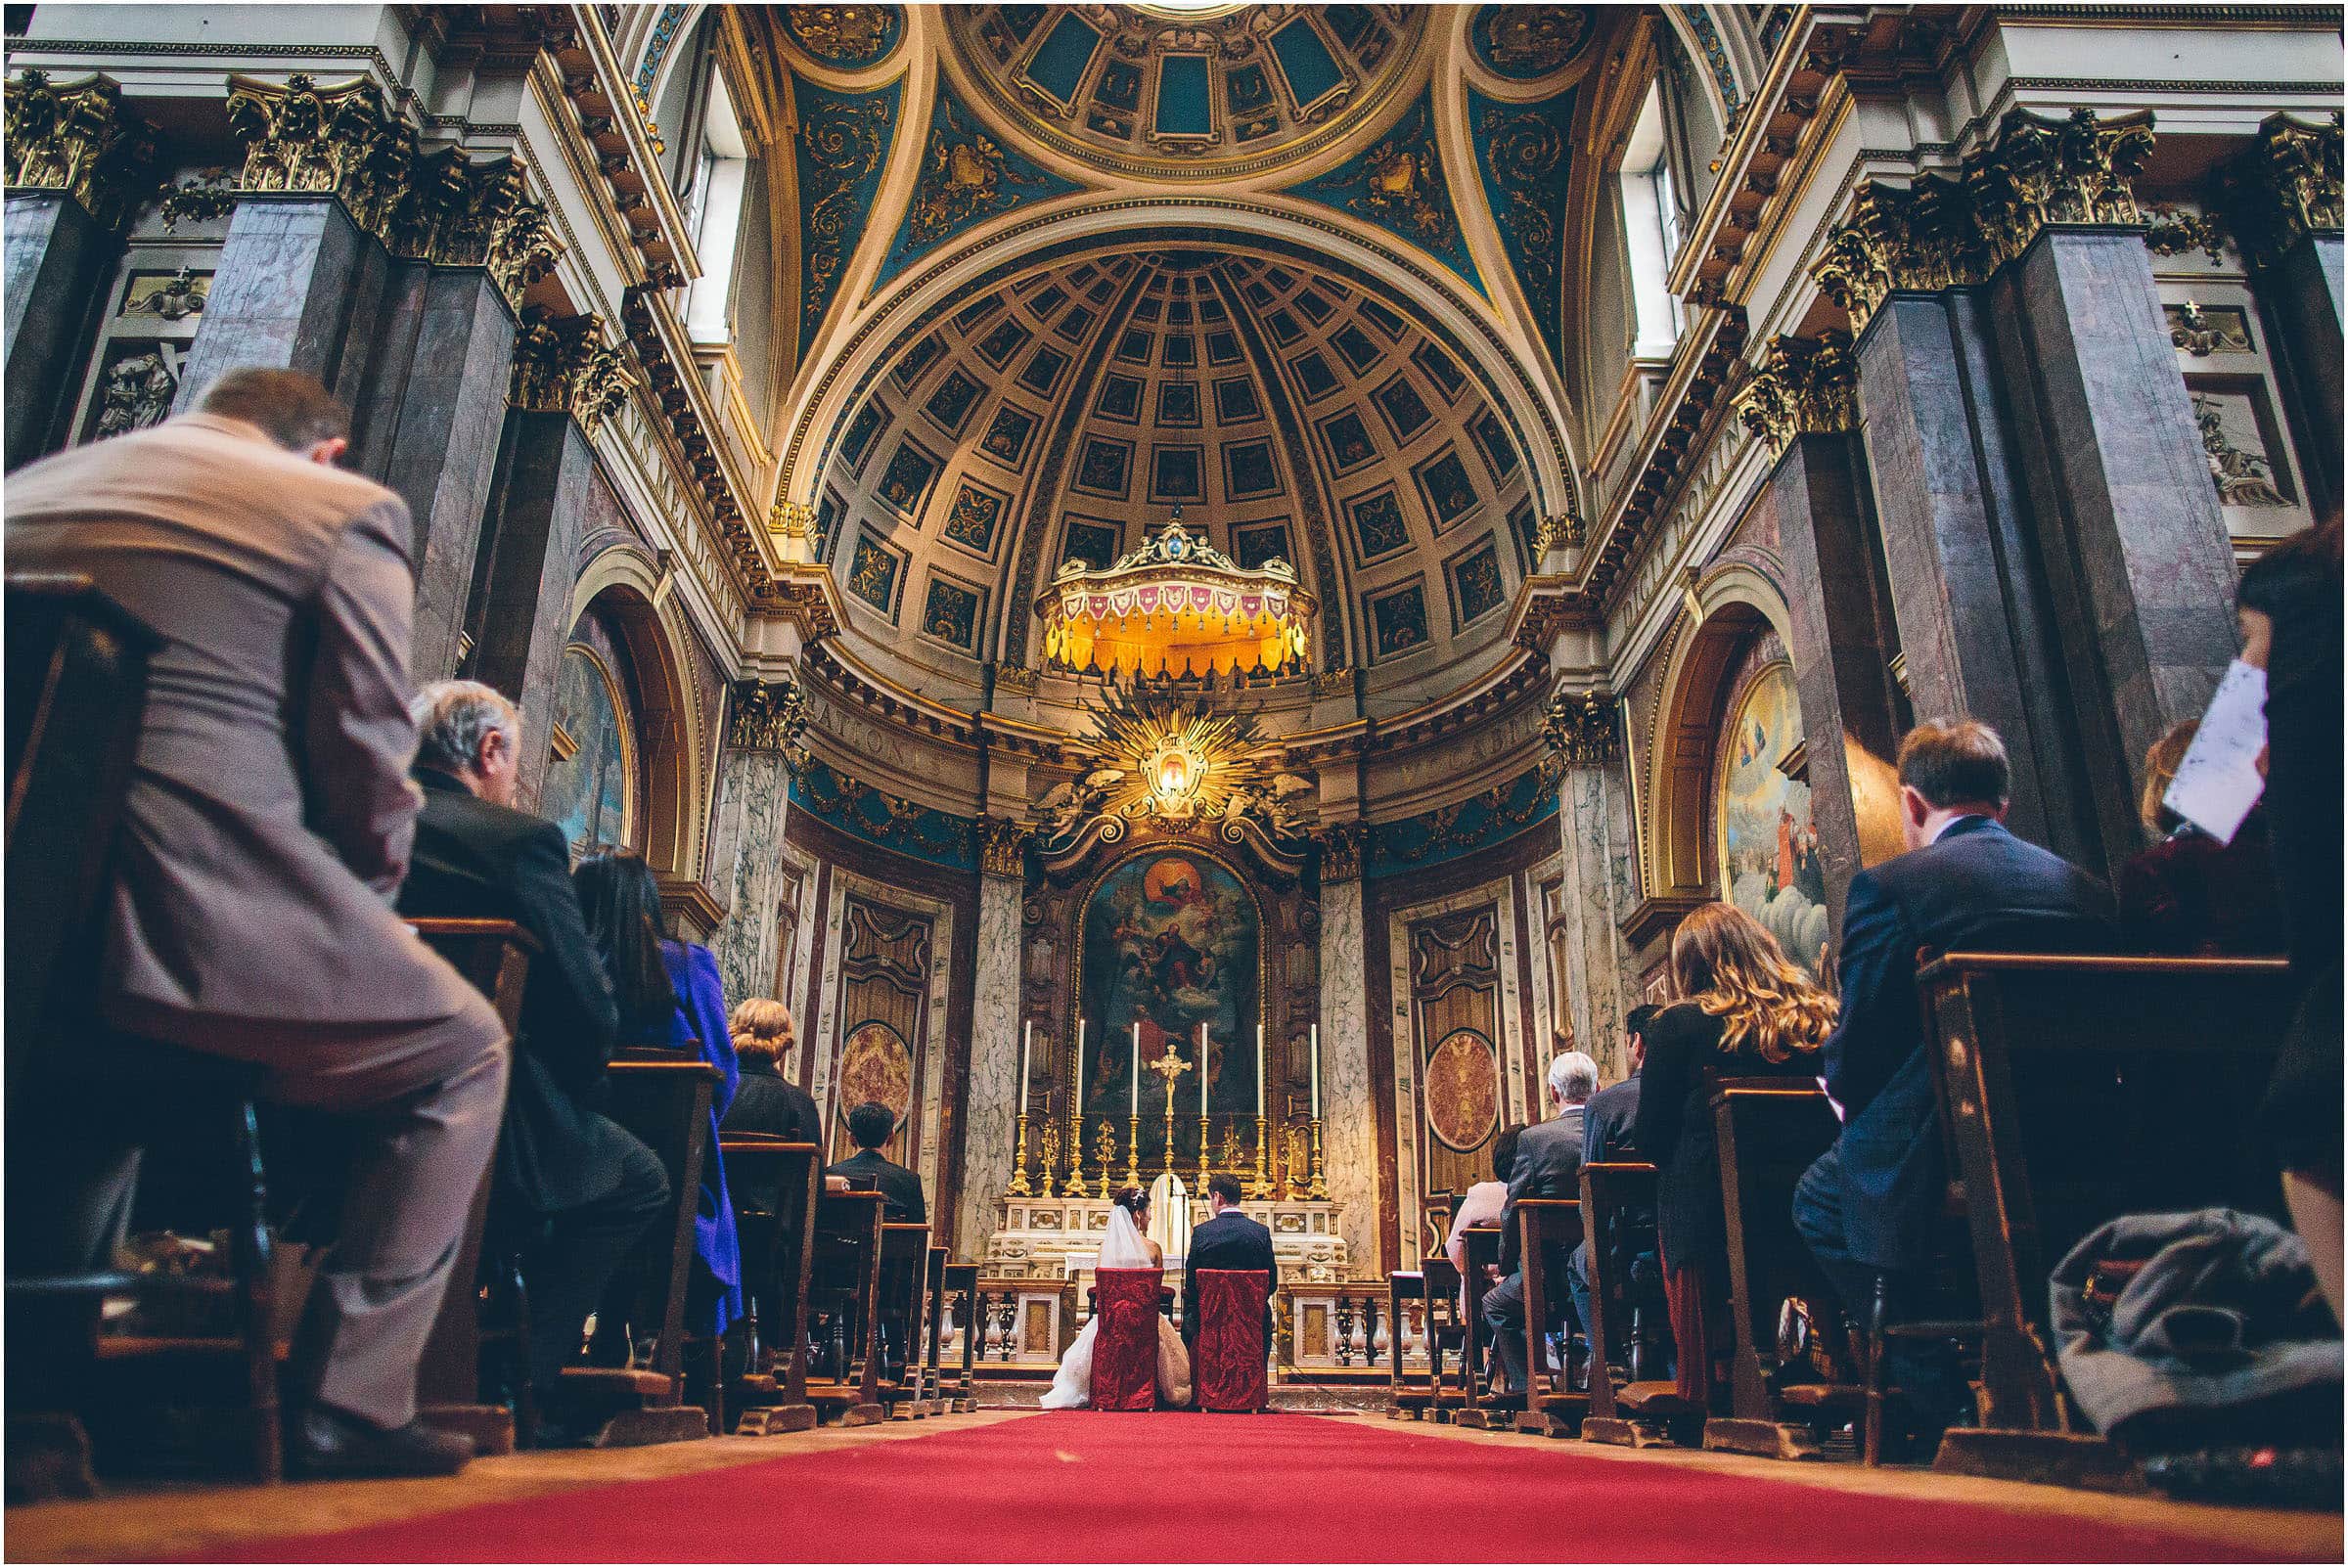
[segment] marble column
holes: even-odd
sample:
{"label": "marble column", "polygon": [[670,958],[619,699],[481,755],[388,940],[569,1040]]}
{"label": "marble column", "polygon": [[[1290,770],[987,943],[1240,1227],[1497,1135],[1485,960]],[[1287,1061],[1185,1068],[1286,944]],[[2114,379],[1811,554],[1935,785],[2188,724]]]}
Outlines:
{"label": "marble column", "polygon": [[103,227],[65,191],[12,191],[6,197],[5,243],[5,466],[10,470],[65,445],[75,389],[73,377],[85,348],[95,300],[120,248],[119,237]]}
{"label": "marble column", "polygon": [[[380,477],[409,504],[416,539],[417,593],[411,669],[418,683],[443,678],[458,669],[460,638],[500,445],[499,437],[511,378],[516,323],[501,292],[483,269],[419,266],[412,310],[402,312],[404,365],[387,422],[380,415],[368,423],[382,456]],[[572,514],[567,527],[576,533],[576,500],[558,510]]]}
{"label": "marble column", "polygon": [[[471,583],[472,610],[462,618],[475,640],[465,668],[470,676],[499,689],[521,706],[525,734],[540,739],[526,748],[524,794],[534,800],[549,755],[545,744],[572,592],[595,460],[585,435],[566,414],[514,410],[507,415],[491,517],[474,551],[460,562],[429,552],[420,563],[416,670],[419,683],[456,665],[457,620],[450,614],[449,578],[460,565]],[[432,653],[427,658],[428,605],[430,608]]]}
{"label": "marble column", "polygon": [[1370,1069],[1363,886],[1356,873],[1350,879],[1323,881],[1320,911],[1320,1019],[1325,1170],[1330,1198],[1344,1205],[1339,1227],[1356,1274],[1376,1272],[1379,1203],[1376,1106]]}
{"label": "marble column", "polygon": [[963,1084],[964,1129],[963,1189],[956,1218],[957,1254],[963,1262],[983,1259],[986,1239],[1000,1224],[998,1201],[1011,1178],[1017,1108],[1023,882],[1018,874],[980,874],[976,952],[967,1083]]}
{"label": "marble column", "polygon": [[1622,937],[1622,922],[1638,903],[1629,796],[1618,746],[1610,746],[1604,755],[1566,765],[1560,784],[1558,822],[1561,839],[1564,899],[1573,930],[1566,944],[1565,997],[1560,1013],[1569,1021],[1574,1048],[1592,1055],[1600,1064],[1603,1082],[1626,1076],[1629,1064],[1621,1058],[1621,1022],[1639,995],[1635,957]]}
{"label": "marble column", "polygon": [[191,410],[210,381],[229,369],[247,366],[294,369],[312,373],[350,407],[360,404],[371,356],[382,339],[384,300],[393,263],[381,242],[361,230],[337,197],[248,192],[241,196],[227,232],[199,332],[187,358],[174,412]]}
{"label": "marble column", "polygon": [[2325,123],[2306,123],[2279,113],[2263,123],[2253,145],[2228,167],[2219,183],[2226,222],[2252,267],[2273,358],[2289,393],[2311,509],[2318,518],[2338,512],[2342,499],[2343,356],[2341,131],[2336,113]]}
{"label": "marble column", "polygon": [[[783,994],[790,979],[777,972],[782,944],[780,900],[785,879],[784,842],[790,806],[790,751],[797,735],[789,725],[769,724],[771,687],[748,681],[738,683],[729,694],[726,744],[721,752],[709,841],[709,881],[725,902],[726,912],[708,940],[730,1000],[771,996],[796,1008],[796,999]],[[799,1019],[800,1039],[812,1040],[814,1019]]]}
{"label": "marble column", "polygon": [[2235,573],[2230,543],[2141,233],[2048,228],[2001,276],[1990,292],[2012,403],[2030,413],[2022,422],[2039,553],[2055,606],[2054,631],[2070,685],[2073,722],[2106,864],[2116,866],[2142,845],[2137,806],[2146,749],[2173,724],[2199,715],[2235,648],[2233,608]]}

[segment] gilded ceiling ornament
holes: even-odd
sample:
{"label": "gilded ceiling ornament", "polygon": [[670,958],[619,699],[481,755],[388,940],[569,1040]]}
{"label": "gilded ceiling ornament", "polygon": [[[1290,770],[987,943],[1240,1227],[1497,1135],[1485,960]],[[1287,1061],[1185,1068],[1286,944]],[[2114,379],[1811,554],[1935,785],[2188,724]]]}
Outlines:
{"label": "gilded ceiling ornament", "polygon": [[619,409],[636,380],[625,349],[606,341],[602,317],[591,313],[558,319],[540,307],[525,311],[518,328],[508,401],[513,407],[527,412],[570,414],[589,434]]}
{"label": "gilded ceiling ornament", "polygon": [[886,51],[891,41],[894,18],[891,7],[876,5],[785,6],[780,12],[793,39],[811,55],[831,65],[848,67],[868,65]]}
{"label": "gilded ceiling ornament", "polygon": [[2224,177],[2221,188],[2235,231],[2252,261],[2270,265],[2306,234],[2338,234],[2342,228],[2342,113],[2336,110],[2325,123],[2310,125],[2279,113],[2264,122],[2254,146]]}
{"label": "gilded ceiling ornament", "polygon": [[233,75],[226,108],[230,130],[248,149],[239,184],[244,191],[334,194],[360,227],[380,238],[388,234],[393,213],[408,194],[417,153],[415,131],[386,109],[374,82],[362,76],[324,89],[307,73],[294,73],[283,85]]}
{"label": "gilded ceiling ornament", "polygon": [[1518,80],[1528,80],[1549,74],[1572,61],[1591,35],[1593,19],[1590,7],[1505,4],[1488,6],[1478,13],[1473,25],[1473,42],[1479,58],[1500,74]]}
{"label": "gilded ceiling ornament", "polygon": [[[1560,247],[1552,206],[1558,194],[1558,172],[1565,158],[1565,139],[1550,115],[1541,110],[1493,106],[1485,108],[1479,123],[1489,174],[1507,198],[1508,210],[1503,220],[1513,238],[1528,299],[1536,311],[1553,316],[1560,301],[1558,263]],[[1505,7],[1509,11],[1549,9]]]}
{"label": "gilded ceiling ornament", "polygon": [[1249,671],[1278,672],[1305,659],[1318,602],[1299,587],[1292,566],[1275,558],[1247,571],[1181,525],[1179,506],[1167,525],[1106,569],[1074,558],[1063,563],[1034,609],[1044,622],[1046,657],[1067,670],[1095,670],[1117,676],[1202,676]]}
{"label": "gilded ceiling ornament", "polygon": [[815,516],[815,508],[806,504],[778,499],[770,510],[770,529],[775,533],[788,539],[805,539],[811,537]]}
{"label": "gilded ceiling ornament", "polygon": [[1021,198],[1007,186],[1039,186],[1045,183],[1011,166],[1002,148],[979,127],[967,121],[959,105],[949,103],[944,123],[933,128],[909,215],[910,236],[916,246],[927,246],[984,217],[1015,207]]}
{"label": "gilded ceiling ornament", "polygon": [[1432,249],[1449,250],[1459,237],[1424,104],[1417,112],[1396,126],[1393,133],[1369,151],[1351,182],[1359,191],[1344,203],[1350,211],[1380,221]]}
{"label": "gilded ceiling ornament", "polygon": [[5,113],[5,177],[8,190],[51,190],[65,193],[102,225],[113,227],[129,215],[135,201],[147,194],[154,150],[150,126],[123,107],[118,83],[98,73],[60,86],[46,71],[27,68],[8,86]]}
{"label": "gilded ceiling ornament", "polygon": [[803,739],[812,715],[811,703],[796,680],[787,677],[779,681],[745,680],[734,682],[726,744],[734,749],[780,752],[793,773],[806,767],[809,756]]}
{"label": "gilded ceiling ornament", "polygon": [[850,226],[863,205],[854,199],[859,183],[877,167],[885,150],[892,112],[892,100],[878,96],[860,101],[810,97],[800,142],[815,176],[801,198],[808,203],[809,244],[802,262],[802,336],[811,335],[858,234]]}
{"label": "gilded ceiling ornament", "polygon": [[1762,364],[1735,398],[1734,410],[1746,428],[1780,455],[1801,434],[1843,434],[1858,428],[1858,415],[1855,361],[1847,333],[1829,332],[1815,341],[1779,335],[1768,344]]}

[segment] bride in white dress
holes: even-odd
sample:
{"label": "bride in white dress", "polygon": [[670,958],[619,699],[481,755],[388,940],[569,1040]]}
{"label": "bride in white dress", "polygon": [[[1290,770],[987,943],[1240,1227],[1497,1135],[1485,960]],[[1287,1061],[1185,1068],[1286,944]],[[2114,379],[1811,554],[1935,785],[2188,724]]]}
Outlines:
{"label": "bride in white dress", "polygon": [[[1108,1231],[1096,1260],[1096,1269],[1163,1268],[1163,1250],[1144,1233],[1150,1212],[1148,1198],[1139,1187],[1129,1187],[1120,1192],[1110,1213]],[[1083,1408],[1089,1405],[1094,1343],[1100,1325],[1097,1313],[1085,1325],[1062,1358],[1051,1387],[1040,1403],[1047,1410]],[[1155,1317],[1158,1334],[1156,1384],[1160,1404],[1176,1407],[1187,1406],[1191,1396],[1191,1373],[1186,1346],[1170,1322],[1161,1313]]]}

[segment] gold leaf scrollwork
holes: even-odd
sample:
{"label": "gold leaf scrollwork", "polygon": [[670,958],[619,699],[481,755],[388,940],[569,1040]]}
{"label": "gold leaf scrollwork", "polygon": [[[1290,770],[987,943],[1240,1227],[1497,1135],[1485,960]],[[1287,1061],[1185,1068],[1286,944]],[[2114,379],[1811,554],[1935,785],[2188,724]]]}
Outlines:
{"label": "gold leaf scrollwork", "polygon": [[744,680],[734,683],[727,744],[736,749],[781,752],[788,767],[796,772],[805,767],[809,757],[803,739],[812,715],[811,704],[797,681],[788,678],[778,681]]}
{"label": "gold leaf scrollwork", "polygon": [[8,190],[47,190],[65,193],[103,226],[113,227],[127,217],[134,201],[148,194],[155,151],[150,126],[122,105],[119,83],[98,73],[58,85],[45,70],[25,69],[9,84],[5,113],[5,177]]}
{"label": "gold leaf scrollwork", "polygon": [[810,242],[803,261],[802,336],[812,333],[858,233],[853,222],[861,216],[855,195],[860,182],[877,167],[885,148],[891,109],[885,98],[859,102],[815,101],[799,135],[812,168],[811,190],[802,197],[808,202]]}

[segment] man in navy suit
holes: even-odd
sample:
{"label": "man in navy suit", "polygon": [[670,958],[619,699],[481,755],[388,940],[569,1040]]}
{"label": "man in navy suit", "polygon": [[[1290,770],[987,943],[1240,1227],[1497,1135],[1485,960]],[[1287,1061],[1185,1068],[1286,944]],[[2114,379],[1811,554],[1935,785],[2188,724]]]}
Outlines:
{"label": "man in navy suit", "polygon": [[[1210,1217],[1193,1230],[1185,1265],[1184,1297],[1185,1335],[1195,1343],[1199,1317],[1195,1274],[1199,1270],[1258,1270],[1266,1276],[1269,1290],[1277,1289],[1277,1265],[1270,1231],[1241,1211],[1242,1189],[1239,1180],[1230,1174],[1216,1174],[1207,1183]],[[1272,1344],[1272,1321],[1268,1293],[1265,1320],[1266,1350]]]}
{"label": "man in navy suit", "polygon": [[[2108,952],[2116,943],[2113,903],[2104,886],[2071,864],[2006,831],[2010,771],[2003,741],[1987,724],[1960,721],[1921,724],[1905,737],[1897,756],[1906,853],[1855,875],[1848,890],[1840,946],[1840,1017],[1823,1052],[1828,1091],[1843,1108],[1844,1126],[1836,1143],[1810,1168],[1797,1188],[1792,1218],[1854,1321],[1868,1320],[1877,1276],[1886,1276],[1895,1312],[1925,1265],[1943,1203],[1945,1169],[1930,1064],[1924,1054],[1916,980],[1919,951],[1983,950],[2076,953]],[[1947,1383],[1919,1370],[1928,1387]]]}

